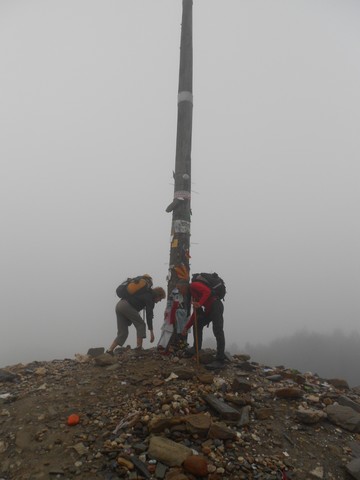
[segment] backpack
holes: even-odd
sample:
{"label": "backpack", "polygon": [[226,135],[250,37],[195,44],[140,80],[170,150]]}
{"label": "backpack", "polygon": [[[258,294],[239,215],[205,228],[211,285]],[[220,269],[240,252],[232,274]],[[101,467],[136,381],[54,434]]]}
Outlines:
{"label": "backpack", "polygon": [[119,298],[126,298],[131,295],[145,292],[150,290],[153,284],[152,279],[149,275],[146,274],[132,278],[128,278],[119,285],[116,290],[116,293]]}
{"label": "backpack", "polygon": [[223,279],[219,277],[217,273],[199,273],[193,274],[192,278],[192,282],[196,281],[204,284],[208,286],[212,291],[213,295],[216,295],[219,299],[223,300],[226,294],[226,287]]}

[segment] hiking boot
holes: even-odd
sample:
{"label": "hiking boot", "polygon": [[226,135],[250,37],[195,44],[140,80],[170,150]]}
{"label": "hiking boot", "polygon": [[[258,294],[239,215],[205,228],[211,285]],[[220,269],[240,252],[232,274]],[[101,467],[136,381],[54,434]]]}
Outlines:
{"label": "hiking boot", "polygon": [[125,349],[122,347],[116,347],[113,352],[114,354],[114,355],[118,356],[124,353]]}
{"label": "hiking boot", "polygon": [[229,363],[229,361],[226,356],[221,356],[221,357],[217,355],[216,354],[215,360],[222,363]]}
{"label": "hiking boot", "polygon": [[225,366],[225,365],[224,361],[219,360],[215,360],[209,364],[205,365],[205,368],[209,370],[219,370],[224,368]]}
{"label": "hiking boot", "polygon": [[114,352],[110,350],[108,350],[104,353],[111,355],[112,356],[114,356]]}
{"label": "hiking boot", "polygon": [[135,347],[133,350],[133,351],[135,355],[139,355],[143,353],[144,353],[144,351],[143,347]]}

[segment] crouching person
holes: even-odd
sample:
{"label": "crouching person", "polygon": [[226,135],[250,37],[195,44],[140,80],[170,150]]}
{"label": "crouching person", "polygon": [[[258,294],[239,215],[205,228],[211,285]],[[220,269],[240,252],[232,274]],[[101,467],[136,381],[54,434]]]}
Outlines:
{"label": "crouching person", "polygon": [[224,307],[221,299],[216,296],[208,286],[200,282],[193,281],[190,285],[190,292],[193,300],[192,303],[194,310],[182,333],[185,337],[188,331],[195,322],[194,331],[194,346],[188,350],[191,355],[195,354],[197,349],[200,350],[202,346],[203,336],[203,328],[211,323],[217,346],[216,361],[209,365],[210,368],[221,368],[224,364],[225,358],[225,348],[224,321],[223,317]]}
{"label": "crouching person", "polygon": [[[113,354],[114,349],[118,346],[123,346],[129,335],[129,327],[132,323],[136,329],[137,341],[136,349],[141,351],[143,344],[143,339],[146,338],[146,324],[150,332],[150,342],[153,343],[155,339],[154,335],[153,326],[154,308],[155,304],[166,298],[166,293],[162,287],[154,287],[142,292],[127,295],[118,302],[116,306],[117,328],[117,336],[106,353]],[[142,318],[139,312],[145,308],[146,313],[146,323]]]}

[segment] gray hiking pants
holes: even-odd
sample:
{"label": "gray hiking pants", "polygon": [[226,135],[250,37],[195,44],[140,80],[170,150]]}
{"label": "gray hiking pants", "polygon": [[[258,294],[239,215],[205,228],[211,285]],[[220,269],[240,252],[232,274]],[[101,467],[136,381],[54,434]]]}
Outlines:
{"label": "gray hiking pants", "polygon": [[139,314],[126,300],[122,299],[117,304],[115,309],[117,318],[117,337],[116,339],[119,346],[123,346],[128,336],[129,332],[128,328],[132,323],[135,327],[137,332],[137,337],[142,338],[146,338],[146,325],[144,321]]}

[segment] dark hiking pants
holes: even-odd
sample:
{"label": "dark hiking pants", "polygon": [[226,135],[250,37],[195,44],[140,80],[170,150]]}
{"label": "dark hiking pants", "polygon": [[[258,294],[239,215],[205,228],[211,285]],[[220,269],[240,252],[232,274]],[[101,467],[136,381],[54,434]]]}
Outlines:
{"label": "dark hiking pants", "polygon": [[[197,319],[196,323],[197,327],[197,337],[198,349],[200,350],[202,346],[203,334],[203,328],[211,323],[212,323],[213,333],[215,337],[217,345],[217,353],[216,358],[221,361],[225,359],[225,355],[224,353],[225,349],[224,322],[223,315],[224,307],[222,302],[220,299],[216,299],[213,303],[210,310],[208,314],[200,313],[197,315]],[[194,349],[196,349],[196,339],[195,324],[194,327]]]}

